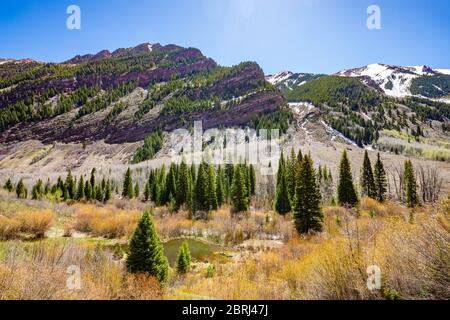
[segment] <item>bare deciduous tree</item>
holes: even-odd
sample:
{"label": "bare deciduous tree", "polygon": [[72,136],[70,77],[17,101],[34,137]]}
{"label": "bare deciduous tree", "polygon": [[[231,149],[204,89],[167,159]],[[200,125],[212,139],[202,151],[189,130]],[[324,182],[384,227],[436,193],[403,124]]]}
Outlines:
{"label": "bare deciduous tree", "polygon": [[440,195],[441,189],[443,183],[443,179],[439,177],[439,171],[436,166],[432,166],[425,164],[419,164],[417,168],[417,176],[419,184],[420,192],[421,197],[423,202],[434,203],[438,201]]}

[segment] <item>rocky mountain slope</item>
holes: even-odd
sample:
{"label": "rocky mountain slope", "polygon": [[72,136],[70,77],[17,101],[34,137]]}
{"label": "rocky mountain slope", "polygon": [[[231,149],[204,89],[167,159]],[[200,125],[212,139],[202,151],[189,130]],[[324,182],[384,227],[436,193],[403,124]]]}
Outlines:
{"label": "rocky mountain slope", "polygon": [[[177,46],[144,43],[136,47],[77,56],[63,63],[44,63],[31,60],[0,59],[0,174],[9,175],[18,171],[32,175],[41,170],[52,173],[63,172],[69,168],[87,171],[100,163],[111,170],[131,163],[146,137],[160,130],[168,132],[180,128],[191,128],[195,120],[202,120],[203,129],[228,127],[277,128],[284,134],[282,140],[285,146],[309,146],[310,151],[330,166],[337,164],[338,150],[349,148],[361,153],[363,148],[383,151],[395,158],[401,155],[440,161],[443,166],[450,162],[450,105],[439,101],[444,98],[431,89],[435,86],[447,91],[444,84],[437,85],[436,79],[446,81],[449,71],[424,68],[375,65],[341,72],[335,75],[319,75],[303,73],[284,72],[266,77],[256,62],[246,62],[230,67],[220,66],[197,49]],[[156,165],[170,159],[168,151],[172,147],[165,142],[154,159]],[[388,82],[393,81],[392,90]],[[415,94],[416,87],[421,93]]]}
{"label": "rocky mountain slope", "polygon": [[281,93],[266,81],[262,70],[255,62],[248,62],[232,67],[218,66],[216,62],[204,56],[198,49],[177,46],[145,43],[133,48],[119,49],[112,52],[105,50],[98,53],[75,57],[61,64],[43,63],[32,61],[6,61],[0,65],[0,142],[7,143],[32,139],[48,143],[56,141],[69,142],[80,142],[104,140],[108,143],[120,143],[141,141],[149,133],[159,129],[167,131],[190,126],[196,120],[203,120],[203,128],[249,125],[255,118],[278,112],[285,103]]}
{"label": "rocky mountain slope", "polygon": [[337,73],[336,75],[347,77],[354,77],[361,78],[363,82],[369,86],[381,91],[390,96],[396,97],[417,96],[428,98],[444,98],[450,95],[450,70],[444,69],[433,69],[427,66],[419,66],[405,67],[380,64],[372,64],[359,68],[345,70]]}

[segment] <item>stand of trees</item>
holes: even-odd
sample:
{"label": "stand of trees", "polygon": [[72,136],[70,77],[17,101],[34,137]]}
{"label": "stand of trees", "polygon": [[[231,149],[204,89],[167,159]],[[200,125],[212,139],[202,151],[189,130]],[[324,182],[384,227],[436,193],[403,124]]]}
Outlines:
{"label": "stand of trees", "polygon": [[157,205],[168,205],[175,210],[177,210],[184,206],[194,215],[203,213],[204,214],[217,209],[224,203],[231,203],[236,212],[248,210],[251,196],[255,195],[256,175],[253,165],[243,164],[234,165],[228,164],[224,167],[220,166],[215,167],[205,162],[200,163],[198,166],[192,165],[189,167],[184,160],[179,164],[172,163],[167,172],[165,166],[160,168],[151,170],[144,189],[144,201],[152,201]]}

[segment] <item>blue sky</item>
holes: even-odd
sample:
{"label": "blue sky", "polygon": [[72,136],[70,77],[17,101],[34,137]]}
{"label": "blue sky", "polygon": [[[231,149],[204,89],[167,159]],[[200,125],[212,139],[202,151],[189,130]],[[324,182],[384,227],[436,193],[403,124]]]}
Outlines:
{"label": "blue sky", "polygon": [[[19,58],[31,58],[43,61],[61,62],[77,54],[94,53],[103,49],[113,50],[120,47],[129,47],[145,42],[173,43],[198,48],[222,65],[232,65],[247,60],[257,61],[267,74],[285,70],[300,72],[331,73],[347,68],[356,67],[376,62],[405,65],[429,65],[436,68],[450,68],[450,1],[446,0],[239,0],[74,0],[67,1],[44,0],[0,0],[0,57]],[[81,30],[67,30],[66,25],[66,8],[73,3],[81,8]],[[367,30],[367,6],[377,4],[381,9],[381,30]]]}

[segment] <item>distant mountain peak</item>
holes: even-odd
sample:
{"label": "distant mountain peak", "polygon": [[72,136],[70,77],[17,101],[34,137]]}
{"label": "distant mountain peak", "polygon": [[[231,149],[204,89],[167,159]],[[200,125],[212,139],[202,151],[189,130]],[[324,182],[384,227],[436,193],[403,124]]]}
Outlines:
{"label": "distant mountain peak", "polygon": [[365,80],[363,82],[369,86],[382,91],[389,96],[399,97],[403,97],[412,95],[410,88],[413,80],[418,78],[446,74],[445,69],[435,70],[430,67],[425,65],[413,66],[398,66],[378,63],[374,63],[362,67],[344,70],[337,73],[334,75],[346,77],[361,77]]}
{"label": "distant mountain peak", "polygon": [[95,54],[78,55],[67,61],[64,63],[71,64],[81,64],[90,62],[102,59],[114,58],[131,57],[137,56],[149,53],[156,49],[170,51],[182,48],[178,46],[171,44],[164,46],[158,43],[153,44],[148,42],[137,45],[136,47],[125,48],[121,48],[117,49],[111,53],[109,50],[103,50]]}

